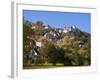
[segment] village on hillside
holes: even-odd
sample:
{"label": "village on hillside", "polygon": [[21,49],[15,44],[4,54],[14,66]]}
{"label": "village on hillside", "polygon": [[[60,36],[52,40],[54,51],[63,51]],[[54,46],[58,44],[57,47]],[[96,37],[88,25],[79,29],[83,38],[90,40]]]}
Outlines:
{"label": "village on hillside", "polygon": [[49,25],[44,25],[42,21],[32,22],[30,22],[26,20],[24,20],[23,29],[23,68],[26,69],[44,68],[55,67],[72,66],[89,66],[91,63],[91,44],[90,44],[91,42],[90,37],[91,39],[91,34],[86,32],[82,31],[75,25],[68,26],[66,25],[61,28],[57,27],[53,27],[48,24]]}
{"label": "village on hillside", "polygon": [[[56,44],[60,42],[63,37],[62,34],[67,34],[69,32],[75,32],[76,31],[76,27],[75,26],[67,27],[65,26],[63,30],[63,28],[59,29],[61,28],[56,29],[58,28],[52,29],[48,31],[49,27],[47,26],[43,26],[42,30],[41,29],[39,30],[35,24],[35,23],[30,24],[33,25],[29,28],[33,30],[37,30],[37,29],[42,32],[42,31],[46,33],[42,34],[44,35],[40,34],[39,37],[37,34],[35,38],[34,37],[34,35],[31,34],[30,38],[29,36],[26,38],[32,39],[30,40],[34,39],[35,40],[36,46],[41,47],[43,47],[43,40],[46,39],[50,41],[56,41]],[[48,32],[45,32],[46,30]],[[38,36],[38,38],[36,37]],[[32,36],[33,36],[33,37],[32,37]]]}

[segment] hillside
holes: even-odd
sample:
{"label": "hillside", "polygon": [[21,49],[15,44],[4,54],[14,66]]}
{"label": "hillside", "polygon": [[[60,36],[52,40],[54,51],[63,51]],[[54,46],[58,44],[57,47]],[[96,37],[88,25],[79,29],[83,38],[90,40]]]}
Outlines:
{"label": "hillside", "polygon": [[[33,63],[36,64],[45,63],[45,62],[49,63],[53,63],[53,65],[57,65],[55,64],[59,63],[63,64],[62,63],[66,66],[72,65],[71,66],[85,65],[89,65],[91,64],[90,60],[91,61],[90,57],[91,55],[91,39],[91,34],[86,32],[81,31],[78,27],[74,25],[62,28],[53,27],[49,25],[45,26],[42,21],[32,22],[25,21],[23,27],[23,37],[24,43],[23,41],[24,59],[24,64],[26,64],[28,59],[28,57],[33,59]],[[35,63],[34,58],[36,58],[37,59]],[[30,50],[33,50],[33,52],[30,52]]]}

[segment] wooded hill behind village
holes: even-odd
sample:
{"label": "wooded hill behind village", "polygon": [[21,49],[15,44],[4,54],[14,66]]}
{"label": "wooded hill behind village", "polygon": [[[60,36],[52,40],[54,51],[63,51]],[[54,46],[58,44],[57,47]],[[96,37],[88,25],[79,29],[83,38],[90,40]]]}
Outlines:
{"label": "wooded hill behind village", "polygon": [[56,26],[56,27],[49,25],[51,24],[45,25],[44,25],[42,21],[32,22],[30,22],[26,20],[24,20],[23,23],[23,67],[25,68],[29,67],[31,68],[35,66],[89,66],[91,63],[91,34],[83,31],[80,29],[75,25],[68,26],[66,25],[60,28]]}

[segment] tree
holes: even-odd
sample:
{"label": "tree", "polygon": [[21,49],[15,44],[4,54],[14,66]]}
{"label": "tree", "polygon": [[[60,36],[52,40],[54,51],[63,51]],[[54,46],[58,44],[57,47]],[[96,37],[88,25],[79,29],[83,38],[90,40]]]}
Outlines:
{"label": "tree", "polygon": [[28,60],[28,52],[29,46],[28,48],[29,39],[28,41],[27,36],[29,36],[30,32],[30,24],[31,26],[30,22],[24,19],[22,20],[24,20],[23,27],[23,63],[26,64]]}
{"label": "tree", "polygon": [[82,65],[90,65],[91,63],[91,50],[89,46],[91,46],[89,44],[91,43],[85,43],[82,48],[80,48],[79,52],[81,62],[82,60]]}
{"label": "tree", "polygon": [[41,21],[37,21],[36,24],[37,30],[41,30],[45,27],[43,27],[43,22]]}
{"label": "tree", "polygon": [[[35,42],[34,41],[29,39],[31,37],[33,36],[31,35],[35,35],[35,31],[31,29],[31,22],[27,20],[26,21],[23,17],[24,22],[23,20],[24,24],[23,22],[23,63],[26,64],[27,64],[27,63],[29,59],[28,57],[29,53],[28,55],[29,51],[29,47],[30,48],[29,46],[31,40],[34,44]],[[29,38],[28,39],[28,37],[29,37]]]}
{"label": "tree", "polygon": [[38,21],[36,22],[37,26],[43,26],[43,22],[42,21]]}
{"label": "tree", "polygon": [[56,54],[56,58],[58,63],[64,63],[64,59],[65,51],[63,48],[57,47],[56,49],[57,53]]}
{"label": "tree", "polygon": [[73,36],[65,36],[62,40],[60,44],[60,47],[64,48],[65,52],[65,54],[64,59],[65,57],[64,64],[65,66],[70,65],[68,66],[75,65],[79,65],[78,55],[79,45],[77,42],[78,41],[73,40],[76,39],[71,37]]}
{"label": "tree", "polygon": [[51,43],[48,47],[48,61],[52,63],[53,63],[54,67],[56,64],[57,63],[63,63],[64,61],[64,50],[63,49],[58,47],[59,48],[56,47],[52,44]]}

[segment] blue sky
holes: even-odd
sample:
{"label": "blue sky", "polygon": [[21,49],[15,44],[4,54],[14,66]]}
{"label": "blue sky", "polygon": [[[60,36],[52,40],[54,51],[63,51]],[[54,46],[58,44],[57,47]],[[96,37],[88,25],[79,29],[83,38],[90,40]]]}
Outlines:
{"label": "blue sky", "polygon": [[24,19],[28,20],[32,22],[41,21],[43,21],[44,25],[50,25],[54,27],[63,28],[64,28],[66,24],[66,26],[76,25],[76,27],[77,27],[83,31],[90,33],[91,31],[91,14],[89,13],[82,13],[68,12],[58,12],[44,11],[40,11],[28,10],[24,10],[23,13]]}

